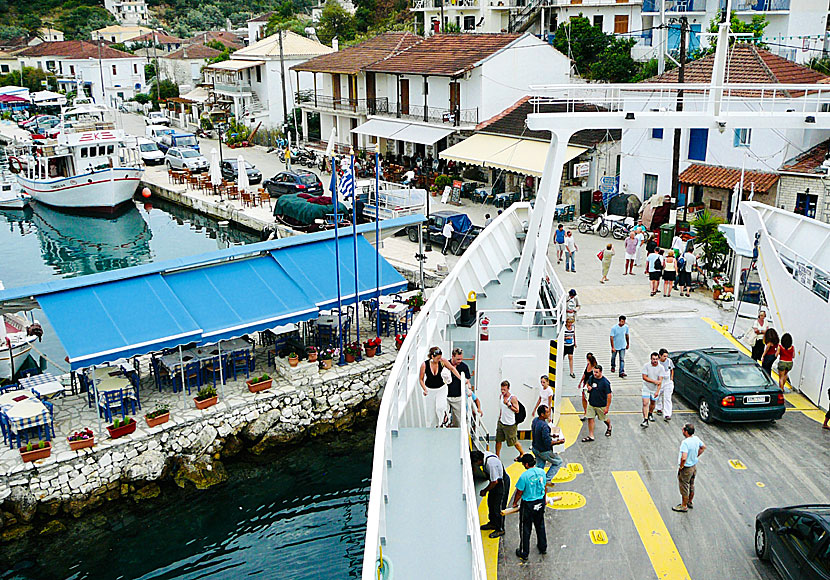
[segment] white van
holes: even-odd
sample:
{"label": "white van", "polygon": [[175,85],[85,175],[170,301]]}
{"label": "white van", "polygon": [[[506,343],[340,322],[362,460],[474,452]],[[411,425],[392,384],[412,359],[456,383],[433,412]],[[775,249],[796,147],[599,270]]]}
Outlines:
{"label": "white van", "polygon": [[175,131],[169,127],[158,125],[148,125],[145,130],[145,136],[149,139],[157,143],[158,143],[163,135],[169,134]]}
{"label": "white van", "polygon": [[146,165],[161,165],[164,161],[164,154],[158,147],[156,142],[146,138],[137,137],[136,142],[137,149],[141,158]]}

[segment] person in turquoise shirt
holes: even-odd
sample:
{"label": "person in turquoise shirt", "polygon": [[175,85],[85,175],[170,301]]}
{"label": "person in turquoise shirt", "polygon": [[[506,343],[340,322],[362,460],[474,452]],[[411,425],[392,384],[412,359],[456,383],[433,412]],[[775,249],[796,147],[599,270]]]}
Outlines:
{"label": "person in turquoise shirt", "polygon": [[547,540],[544,519],[546,502],[545,497],[546,474],[543,469],[535,467],[537,461],[532,454],[524,454],[521,458],[521,462],[526,470],[519,478],[515,486],[516,490],[512,505],[519,508],[519,520],[520,542],[519,546],[516,550],[516,555],[523,560],[528,559],[531,528],[535,528],[538,549],[541,554],[545,554],[547,549]]}

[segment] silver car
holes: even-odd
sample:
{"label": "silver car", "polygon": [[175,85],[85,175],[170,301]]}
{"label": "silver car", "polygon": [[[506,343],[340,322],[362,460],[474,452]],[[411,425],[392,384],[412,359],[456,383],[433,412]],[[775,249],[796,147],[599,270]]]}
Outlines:
{"label": "silver car", "polygon": [[206,171],[209,165],[208,160],[197,151],[189,148],[180,148],[174,147],[167,150],[165,157],[165,164],[168,168],[179,169],[188,169],[194,172]]}

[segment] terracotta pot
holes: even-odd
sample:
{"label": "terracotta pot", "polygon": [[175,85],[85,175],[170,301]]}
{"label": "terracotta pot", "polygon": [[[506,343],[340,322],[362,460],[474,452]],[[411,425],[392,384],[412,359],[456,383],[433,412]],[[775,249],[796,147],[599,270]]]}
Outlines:
{"label": "terracotta pot", "polygon": [[724,287],[723,291],[725,292],[734,293],[734,287],[728,286],[724,286]]}
{"label": "terracotta pot", "polygon": [[145,420],[147,424],[151,428],[168,422],[170,417],[170,413],[168,412],[153,418],[145,416]]}
{"label": "terracotta pot", "polygon": [[310,363],[317,362],[318,358],[318,353],[316,352],[312,352],[314,353],[308,353],[308,360]]}
{"label": "terracotta pot", "polygon": [[291,367],[295,367],[298,366],[299,362],[299,358],[297,357],[292,357],[294,358],[289,357],[288,362],[289,360],[289,364]]}
{"label": "terracotta pot", "polygon": [[200,409],[204,409],[216,405],[218,401],[218,395],[207,399],[199,400],[195,398],[193,399],[197,408]]}
{"label": "terracotta pot", "polygon": [[720,289],[717,289],[713,290],[713,298],[714,300],[718,300],[720,297],[722,290]]}
{"label": "terracotta pot", "polygon": [[332,363],[333,363],[332,359],[323,359],[322,362],[322,367],[324,370],[328,370],[332,368]]}
{"label": "terracotta pot", "polygon": [[347,363],[351,363],[355,362],[355,356],[350,354],[345,354],[345,362]]}
{"label": "terracotta pot", "polygon": [[94,447],[94,436],[93,438],[70,441],[72,440],[67,440],[72,451],[76,451],[80,449],[89,448]]}
{"label": "terracotta pot", "polygon": [[246,381],[248,389],[251,393],[259,392],[271,388],[273,379],[269,379],[265,381],[259,382],[254,382],[250,379]]}
{"label": "terracotta pot", "polygon": [[136,430],[137,424],[133,419],[128,424],[124,425],[114,428],[111,426],[106,426],[112,440],[132,433]]}
{"label": "terracotta pot", "polygon": [[367,358],[371,358],[375,356],[376,352],[376,347],[366,347],[365,349],[365,353]]}
{"label": "terracotta pot", "polygon": [[19,451],[24,462],[30,462],[49,457],[51,454],[51,443],[48,441],[45,442],[45,447],[41,448],[35,447],[30,451],[26,451],[26,447],[19,448]]}

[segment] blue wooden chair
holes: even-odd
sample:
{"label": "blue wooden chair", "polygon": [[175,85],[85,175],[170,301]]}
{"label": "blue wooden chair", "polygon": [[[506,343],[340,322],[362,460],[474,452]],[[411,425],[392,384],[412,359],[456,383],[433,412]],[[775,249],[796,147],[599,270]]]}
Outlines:
{"label": "blue wooden chair", "polygon": [[151,369],[157,387],[160,393],[163,385],[169,386],[173,386],[172,383],[170,374],[166,367],[164,367],[159,359],[154,356],[151,359]]}
{"label": "blue wooden chair", "polygon": [[245,371],[246,378],[250,378],[250,373],[249,354],[247,350],[241,350],[239,351],[234,351],[230,356],[229,366],[233,373],[234,379],[235,381],[237,378],[237,372]]}
{"label": "blue wooden chair", "polygon": [[11,384],[0,387],[0,394],[24,389],[18,384]]}
{"label": "blue wooden chair", "polygon": [[112,409],[120,409],[122,418],[125,418],[123,392],[120,390],[108,391],[104,392],[99,399],[99,415],[111,423],[113,419]]}
{"label": "blue wooden chair", "polygon": [[212,375],[214,389],[216,387],[216,383],[217,377],[220,373],[220,360],[218,356],[216,356],[206,361],[203,370],[206,376],[208,375]]}
{"label": "blue wooden chair", "polygon": [[188,392],[188,396],[191,392],[191,389],[195,387],[198,391],[202,384],[201,367],[199,362],[192,362],[186,364],[184,368],[184,382]]}
{"label": "blue wooden chair", "polygon": [[50,439],[55,436],[54,423],[54,404],[47,400],[42,400],[43,404],[45,405],[49,412],[50,418],[50,422],[48,426],[47,433],[51,428],[51,435]]}
{"label": "blue wooden chair", "polygon": [[0,432],[2,432],[4,443],[5,444],[9,445],[11,449],[15,449],[15,442],[16,440],[15,435],[12,431],[8,417],[0,410]]}

